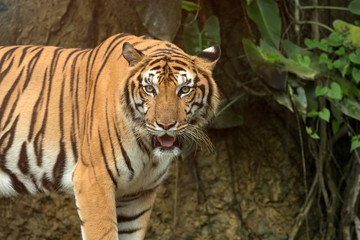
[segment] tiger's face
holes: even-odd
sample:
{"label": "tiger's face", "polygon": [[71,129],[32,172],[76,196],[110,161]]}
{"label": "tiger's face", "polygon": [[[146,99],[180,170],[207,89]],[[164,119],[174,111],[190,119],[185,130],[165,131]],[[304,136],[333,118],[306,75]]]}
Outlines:
{"label": "tiger's face", "polygon": [[129,61],[133,76],[130,82],[129,95],[129,102],[132,108],[132,114],[139,123],[139,127],[146,131],[141,131],[150,137],[154,154],[158,156],[171,155],[180,155],[184,141],[191,139],[196,142],[207,139],[201,128],[205,124],[214,116],[218,103],[218,91],[215,83],[211,75],[211,70],[220,56],[220,51],[218,47],[213,47],[205,50],[196,57],[189,56],[183,53],[182,56],[165,54],[158,54],[146,56],[129,45],[125,44],[123,54],[125,58]]}

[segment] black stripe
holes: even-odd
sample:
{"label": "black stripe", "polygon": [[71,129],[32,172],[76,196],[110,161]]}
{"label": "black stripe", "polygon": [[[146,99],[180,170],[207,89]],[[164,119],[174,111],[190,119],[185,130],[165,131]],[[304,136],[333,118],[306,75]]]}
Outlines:
{"label": "black stripe", "polygon": [[21,172],[26,175],[29,173],[29,166],[27,153],[26,146],[26,142],[23,142],[20,152],[18,164],[18,166]]}
{"label": "black stripe", "polygon": [[54,186],[54,184],[47,178],[46,173],[44,173],[41,179],[41,183],[42,187],[49,191],[53,192],[55,191]]}
{"label": "black stripe", "polygon": [[16,108],[19,105],[17,105],[20,98],[20,93],[19,91],[16,98],[13,102],[12,106],[8,114],[7,119],[5,122],[3,129],[5,129],[7,126],[11,121],[11,120]]}
{"label": "black stripe", "polygon": [[127,168],[130,170],[131,174],[129,178],[130,182],[133,179],[134,175],[134,169],[132,167],[130,159],[127,154],[127,153],[123,147],[121,140],[121,138],[119,134],[118,130],[115,125],[115,132],[117,136],[118,142],[119,143],[123,158],[125,161]]}
{"label": "black stripe", "polygon": [[190,107],[189,111],[187,112],[186,113],[186,114],[190,114],[193,107],[193,106],[197,106],[199,110],[200,109],[203,107],[203,103],[199,102],[201,103],[197,102],[193,102]]}
{"label": "black stripe", "polygon": [[[18,115],[12,124],[11,128],[6,132],[4,133],[0,139],[0,156],[2,156],[3,154],[4,157],[3,161],[5,161],[5,157],[6,153],[9,149],[14,140],[15,132],[18,120],[19,120],[19,115]],[[0,162],[0,166],[2,164],[1,160]],[[5,144],[5,143],[7,143],[6,147]],[[4,165],[5,167],[5,162]]]}
{"label": "black stripe", "polygon": [[136,141],[139,147],[143,152],[147,154],[148,157],[150,157],[150,151],[145,144],[139,137],[138,139],[138,135],[133,131],[133,133],[136,139]]}
{"label": "black stripe", "polygon": [[208,84],[208,95],[206,101],[209,107],[210,105],[211,107],[212,101],[213,90],[212,92],[213,85],[212,82],[211,82],[209,77],[205,72],[201,71],[200,74],[202,74],[203,77],[207,80]]}
{"label": "black stripe", "polygon": [[74,86],[75,72],[76,65],[77,61],[82,52],[80,52],[80,54],[77,54],[72,61],[71,67],[70,78],[70,92],[73,93]]}
{"label": "black stripe", "polygon": [[128,222],[133,221],[137,219],[143,215],[151,209],[152,208],[149,208],[133,216],[118,215],[117,218],[117,220],[118,224],[124,222]]}
{"label": "black stripe", "polygon": [[175,60],[172,61],[174,62],[184,66],[188,66],[189,64],[184,62],[180,60],[175,59]]}
{"label": "black stripe", "polygon": [[149,67],[150,67],[155,64],[165,59],[163,58],[159,58],[154,60],[149,63]]}
{"label": "black stripe", "polygon": [[142,229],[143,228],[135,228],[137,229],[132,229],[118,230],[118,234],[131,234],[136,232]]}
{"label": "black stripe", "polygon": [[5,113],[5,109],[8,104],[8,102],[9,100],[20,80],[24,69],[22,69],[20,73],[16,79],[13,83],[11,87],[8,91],[4,98],[2,103],[0,107],[0,123]]}
{"label": "black stripe", "polygon": [[127,108],[130,112],[130,114],[133,120],[135,120],[135,112],[133,108],[131,106],[130,98],[130,94],[128,90],[130,79],[130,78],[134,76],[130,76],[126,81],[126,82],[123,92],[124,90],[125,100],[125,101]]}
{"label": "black stripe", "polygon": [[110,49],[110,48],[114,43],[115,42],[120,38],[127,36],[129,36],[129,34],[125,33],[121,33],[123,34],[120,34],[117,36],[109,43],[104,55],[105,56],[108,52]]}
{"label": "black stripe", "polygon": [[9,65],[5,70],[0,72],[0,84],[1,82],[5,77],[11,69],[14,62],[14,59],[12,59]]}
{"label": "black stripe", "polygon": [[33,110],[31,120],[30,128],[28,136],[28,141],[30,141],[32,137],[36,120],[37,118],[38,108],[42,98],[45,88],[45,87],[47,80],[47,72],[48,68],[46,68],[44,74],[42,88],[33,108]]}
{"label": "black stripe", "polygon": [[43,49],[43,47],[39,46],[31,46],[34,48],[29,52],[31,53],[39,49]]}
{"label": "black stripe", "polygon": [[38,193],[42,193],[45,192],[41,189],[39,187],[37,183],[37,181],[34,176],[35,175],[30,174],[30,178]]}
{"label": "black stripe", "polygon": [[174,66],[172,66],[172,68],[178,71],[185,71],[185,69],[180,67]]}
{"label": "black stripe", "polygon": [[146,51],[158,46],[159,45],[160,45],[160,43],[158,44],[152,45],[142,49],[139,49],[139,51],[144,52],[142,51]]}
{"label": "black stripe", "polygon": [[[0,70],[3,66],[4,62],[8,60],[8,58],[10,58],[14,52],[14,51],[20,47],[16,46],[14,47],[6,47],[9,48],[2,56],[1,60],[0,61]],[[2,73],[4,71],[0,71],[1,73],[0,76],[1,76],[0,79],[0,84],[3,78]],[[14,60],[13,58],[12,61]]]}
{"label": "black stripe", "polygon": [[171,54],[171,55],[175,54],[182,55],[182,52],[179,51],[174,49],[157,49],[152,53],[160,53]]}
{"label": "black stripe", "polygon": [[119,177],[120,175],[120,173],[116,163],[116,158],[113,142],[111,138],[110,127],[108,111],[108,102],[106,98],[106,102],[105,111],[106,111],[105,116],[106,118],[108,138],[109,138],[111,144],[112,156],[114,163],[116,171]]}
{"label": "black stripe", "polygon": [[53,188],[54,190],[58,192],[61,188],[61,180],[63,176],[65,165],[66,158],[65,145],[63,141],[61,141],[60,144],[60,151],[57,157],[57,159],[53,169],[53,173],[52,173],[54,181]]}
{"label": "black stripe", "polygon": [[[23,183],[17,178],[15,174],[10,171],[6,166],[6,161],[5,157],[6,153],[10,148],[13,143],[17,125],[19,118],[19,116],[17,116],[10,129],[5,133],[4,134],[0,140],[0,146],[2,146],[0,149],[1,150],[0,155],[0,169],[9,175],[12,185],[15,191],[21,194],[28,194],[29,192]],[[7,139],[7,142],[6,147],[4,143]]]}
{"label": "black stripe", "polygon": [[60,96],[59,107],[59,126],[61,137],[62,140],[64,136],[64,114],[63,112],[64,108],[63,104],[64,100],[64,93],[65,83],[65,79],[62,80]]}
{"label": "black stripe", "polygon": [[67,64],[67,63],[72,55],[80,51],[83,51],[83,49],[74,49],[72,52],[68,53],[68,54],[64,62],[63,67],[63,71],[64,71]]}
{"label": "black stripe", "polygon": [[109,166],[106,158],[105,151],[103,145],[103,144],[100,133],[100,129],[98,129],[98,136],[99,138],[101,151],[105,165],[110,177],[113,182],[113,183],[115,186],[115,188],[117,188],[117,184],[115,179],[110,169],[109,170]]}
{"label": "black stripe", "polygon": [[43,51],[43,49],[42,49],[27,63],[28,69],[27,67],[27,72],[25,82],[23,86],[22,91],[24,91],[27,87],[29,83],[32,78],[31,78],[36,65]]}
{"label": "black stripe", "polygon": [[33,46],[26,46],[28,47],[24,47],[22,53],[22,54],[19,61],[18,66],[19,67],[23,61],[26,55],[28,49],[32,47]]}
{"label": "black stripe", "polygon": [[90,62],[92,55],[94,52],[94,50],[91,50],[87,60],[86,69],[86,75],[85,84],[86,82],[85,87],[85,96],[87,96],[88,88],[88,86],[90,82],[91,69],[89,69],[90,67]]}
{"label": "black stripe", "polygon": [[8,171],[4,171],[10,176],[12,184],[12,185],[15,191],[19,193],[20,194],[29,194],[29,192],[23,183],[17,178],[15,174],[11,173],[9,169]]}

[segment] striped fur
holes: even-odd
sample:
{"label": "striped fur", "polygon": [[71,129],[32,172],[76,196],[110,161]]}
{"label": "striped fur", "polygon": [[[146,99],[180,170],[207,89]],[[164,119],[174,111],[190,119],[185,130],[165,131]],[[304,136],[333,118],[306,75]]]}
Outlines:
{"label": "striped fur", "polygon": [[214,115],[218,104],[218,91],[211,74],[211,70],[220,56],[220,50],[216,46],[205,50],[197,56],[190,56],[171,43],[123,34],[118,34],[106,40],[95,49],[67,49],[56,47],[24,46],[12,46],[0,48],[0,194],[7,196],[48,192],[55,192],[75,194],[81,225],[83,239],[143,239],[146,231],[157,190],[168,170],[172,159],[185,150],[187,143],[193,141],[206,144],[208,140],[201,129]]}

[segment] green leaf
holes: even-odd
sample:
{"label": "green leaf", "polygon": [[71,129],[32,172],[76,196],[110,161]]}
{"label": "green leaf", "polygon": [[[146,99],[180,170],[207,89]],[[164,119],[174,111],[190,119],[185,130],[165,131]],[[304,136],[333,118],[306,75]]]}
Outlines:
{"label": "green leaf", "polygon": [[352,152],[356,149],[360,147],[360,140],[359,139],[355,139],[353,138],[351,143],[351,147],[350,152]]}
{"label": "green leaf", "polygon": [[360,15],[360,2],[359,0],[355,0],[351,2],[350,3],[348,7],[351,13],[352,12],[354,14]]}
{"label": "green leaf", "polygon": [[283,92],[277,91],[278,92],[274,92],[275,99],[279,104],[284,106],[290,110],[292,113],[293,111],[293,109],[291,101],[288,96],[288,94]]}
{"label": "green leaf", "polygon": [[360,69],[359,69],[355,67],[353,67],[352,72],[352,77],[357,85],[360,81]]}
{"label": "green leaf", "polygon": [[269,44],[277,49],[279,48],[280,39],[281,35],[281,18],[280,18],[278,6],[275,1],[271,0],[253,0],[246,8],[248,16],[255,22],[260,32],[263,39]]}
{"label": "green leaf", "polygon": [[304,88],[302,87],[298,87],[297,86],[295,94],[293,91],[290,91],[290,93],[294,100],[295,105],[298,110],[298,112],[302,114],[304,117],[306,114],[307,104],[307,100]]}
{"label": "green leaf", "polygon": [[312,131],[311,127],[306,126],[306,131],[309,136],[314,139],[320,139],[320,138],[317,133],[313,133],[313,129]]}
{"label": "green leaf", "polygon": [[343,35],[340,33],[335,31],[331,33],[327,39],[327,41],[330,46],[337,47],[341,46],[344,40]]}
{"label": "green leaf", "polygon": [[338,78],[336,82],[340,84],[343,96],[346,96],[351,98],[356,97],[360,97],[360,89],[356,86],[354,81],[351,80],[353,79],[343,78]]}
{"label": "green leaf", "polygon": [[311,62],[311,60],[309,56],[304,56],[304,57],[299,59],[299,63],[304,66],[307,67],[309,67]]}
{"label": "green leaf", "polygon": [[319,113],[317,111],[313,110],[311,111],[308,113],[307,112],[307,117],[311,118],[316,117],[320,114]]}
{"label": "green leaf", "polygon": [[325,108],[323,110],[318,113],[319,118],[320,118],[326,121],[327,122],[329,122],[330,118],[330,113],[329,109]]}
{"label": "green leaf", "polygon": [[304,42],[307,47],[311,49],[314,48],[318,47],[320,44],[318,40],[312,40],[308,38],[305,38]]}
{"label": "green leaf", "polygon": [[207,20],[201,33],[202,35],[202,41],[201,45],[202,49],[201,50],[208,48],[214,45],[220,45],[221,40],[220,33],[220,24],[218,18],[215,16],[210,16]]}
{"label": "green leaf", "polygon": [[341,88],[339,84],[335,82],[333,82],[330,84],[330,88],[327,92],[326,95],[330,98],[337,100],[341,100],[342,98],[342,92]]}
{"label": "green leaf", "polygon": [[343,101],[336,103],[335,104],[336,107],[343,113],[348,116],[357,120],[360,120],[360,105],[359,101],[356,100],[351,98],[345,98]]}
{"label": "green leaf", "polygon": [[297,60],[297,56],[300,55],[307,56],[311,54],[311,52],[306,50],[303,48],[295,44],[289,40],[287,39],[286,38],[283,42],[283,47],[285,52],[288,57],[294,60]]}
{"label": "green leaf", "polygon": [[182,0],[182,7],[181,5],[182,9],[183,9],[189,12],[192,11],[199,10],[201,9],[200,5],[199,5],[195,3],[190,1]]}
{"label": "green leaf", "polygon": [[287,72],[278,67],[279,64],[270,61],[267,56],[275,53],[273,52],[267,52],[253,44],[249,39],[244,38],[242,40],[245,53],[249,61],[250,66],[253,70],[256,73],[264,80],[265,84],[275,89],[284,91],[286,88]]}
{"label": "green leaf", "polygon": [[[289,59],[283,56],[280,51],[276,49],[270,45],[265,41],[261,39],[260,40],[260,47],[265,55],[275,55],[278,57],[277,68],[282,68],[281,70],[293,73],[297,75],[298,77],[302,79],[313,80],[318,73],[317,69],[300,64],[292,59]],[[305,58],[301,60],[306,64],[306,61],[309,61],[310,59]]]}
{"label": "green leaf", "polygon": [[199,30],[197,21],[194,21],[195,15],[193,14],[188,14],[185,20],[184,29],[184,39],[185,49],[187,53],[191,55],[195,55],[201,51],[199,40],[200,31]]}
{"label": "green leaf", "polygon": [[203,30],[200,33],[198,26],[198,22],[194,21],[195,15],[189,13],[185,21],[184,28],[184,37],[185,49],[187,53],[191,55],[195,55],[204,49],[210,47],[214,45],[220,45],[220,26],[218,18],[214,16],[209,17],[207,21],[204,26]]}
{"label": "green leaf", "polygon": [[342,55],[346,53],[345,49],[342,45],[338,50],[335,51],[335,54],[340,55]]}
{"label": "green leaf", "polygon": [[[336,20],[333,22],[333,26],[335,30],[335,31],[339,32],[343,34],[346,34],[348,38],[351,42],[352,46],[356,47],[354,48],[359,48],[360,46],[360,27],[350,24],[341,20]],[[353,11],[355,8],[360,9],[356,6],[358,6],[358,1],[356,1],[356,5],[354,5]]]}
{"label": "green leaf", "polygon": [[349,57],[350,61],[356,64],[360,64],[360,55],[359,55],[355,52],[353,52],[349,54]]}
{"label": "green leaf", "polygon": [[317,47],[323,51],[328,52],[332,52],[332,47],[328,45],[330,44],[328,43],[327,39],[321,39],[320,42],[319,46]]}
{"label": "green leaf", "polygon": [[345,76],[350,67],[350,63],[349,59],[346,55],[334,61],[333,66],[338,69],[339,69],[339,70],[343,77],[344,76]]}
{"label": "green leaf", "polygon": [[316,86],[315,93],[316,97],[325,95],[329,90],[329,89],[328,87],[324,87]]}
{"label": "green leaf", "polygon": [[328,69],[332,70],[331,69],[333,68],[333,64],[331,60],[329,59],[327,54],[326,53],[322,53],[319,58],[319,63],[323,63],[327,64]]}

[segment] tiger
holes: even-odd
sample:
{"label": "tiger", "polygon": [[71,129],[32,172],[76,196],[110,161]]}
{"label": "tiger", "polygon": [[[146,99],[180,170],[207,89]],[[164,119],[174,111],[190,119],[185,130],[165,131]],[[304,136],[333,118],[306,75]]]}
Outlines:
{"label": "tiger", "polygon": [[217,45],[207,48],[195,56],[189,55],[172,43],[143,36],[139,37],[124,33],[120,33],[105,40],[94,49],[68,48],[29,45],[15,46],[4,46],[0,48],[0,195],[5,196],[54,192],[74,195],[80,222],[82,239],[144,239],[157,191],[165,177],[174,158],[178,157],[194,143],[199,143],[204,137],[204,128],[215,115],[219,102],[219,91],[211,73],[220,56],[220,49]]}

